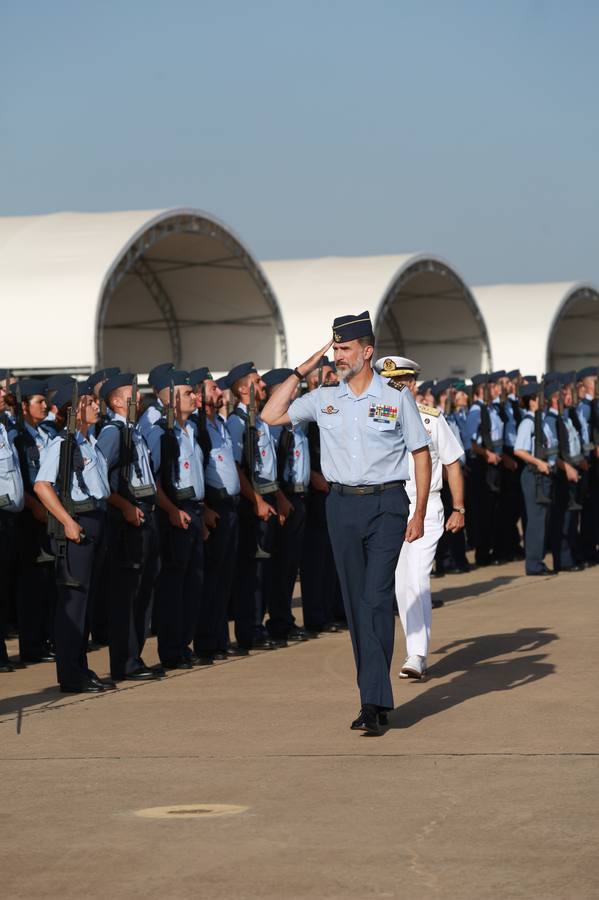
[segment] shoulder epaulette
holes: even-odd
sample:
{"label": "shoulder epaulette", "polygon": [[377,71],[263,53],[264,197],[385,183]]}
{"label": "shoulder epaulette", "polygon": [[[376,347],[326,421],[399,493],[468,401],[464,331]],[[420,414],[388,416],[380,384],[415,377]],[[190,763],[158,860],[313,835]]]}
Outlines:
{"label": "shoulder epaulette", "polygon": [[436,417],[440,417],[440,411],[437,409],[417,402],[417,405],[419,412]]}
{"label": "shoulder epaulette", "polygon": [[387,384],[391,387],[401,392],[406,386],[405,382],[392,378],[387,379]]}

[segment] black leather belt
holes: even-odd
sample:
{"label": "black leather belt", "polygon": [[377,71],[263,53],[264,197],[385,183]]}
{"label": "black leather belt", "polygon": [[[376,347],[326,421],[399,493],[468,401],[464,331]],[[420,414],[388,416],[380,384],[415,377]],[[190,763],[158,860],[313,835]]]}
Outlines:
{"label": "black leather belt", "polygon": [[355,495],[364,495],[377,494],[390,489],[405,486],[405,480],[393,481],[381,484],[371,485],[363,485],[353,486],[332,482],[330,484],[330,488],[340,494]]}

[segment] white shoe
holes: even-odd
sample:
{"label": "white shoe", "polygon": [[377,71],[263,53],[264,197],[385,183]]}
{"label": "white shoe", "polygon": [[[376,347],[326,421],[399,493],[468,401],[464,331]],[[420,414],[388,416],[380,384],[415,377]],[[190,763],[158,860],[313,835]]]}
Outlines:
{"label": "white shoe", "polygon": [[421,679],[426,673],[426,656],[413,655],[407,657],[400,671],[399,676],[401,678],[408,678]]}

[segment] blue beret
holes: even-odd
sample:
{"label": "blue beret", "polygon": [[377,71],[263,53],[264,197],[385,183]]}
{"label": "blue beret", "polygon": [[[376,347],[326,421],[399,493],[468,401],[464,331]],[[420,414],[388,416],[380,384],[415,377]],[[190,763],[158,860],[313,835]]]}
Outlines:
{"label": "blue beret", "polygon": [[564,386],[571,384],[576,381],[576,373],[573,369],[572,371],[563,373],[560,379],[561,384]]}
{"label": "blue beret", "polygon": [[536,382],[531,382],[525,385],[520,385],[518,393],[520,397],[530,397],[535,395],[539,393],[542,387],[543,386]]}
{"label": "blue beret", "polygon": [[227,375],[224,375],[217,379],[216,383],[219,389],[224,390],[228,389],[228,379]]}
{"label": "blue beret", "polygon": [[46,384],[46,388],[48,391],[57,389],[64,385],[72,384],[77,380],[71,376],[58,374],[48,378]]}
{"label": "blue beret", "polygon": [[422,382],[418,387],[418,391],[421,393],[424,393],[429,390],[433,388],[434,382],[431,380],[430,380]]}
{"label": "blue beret", "polygon": [[189,380],[191,385],[198,384],[208,379],[212,380],[212,375],[210,369],[207,367],[200,367],[200,368],[193,370],[189,373]]}
{"label": "blue beret", "polygon": [[544,376],[544,381],[549,382],[560,381],[563,373],[556,370],[550,372],[546,372]]}
{"label": "blue beret", "polygon": [[536,375],[530,374],[522,376],[523,380],[530,382],[534,382],[538,381]]}
{"label": "blue beret", "polygon": [[348,315],[335,318],[333,324],[333,337],[336,343],[340,343],[357,339],[361,337],[372,336],[373,330],[370,316],[368,310],[356,315]]}
{"label": "blue beret", "polygon": [[171,383],[175,386],[190,385],[189,373],[182,370],[170,369],[172,370],[165,371],[155,377],[153,386],[157,392],[169,387],[170,387]]}
{"label": "blue beret", "polygon": [[6,369],[0,369],[0,380],[4,380],[9,377],[10,371],[11,370]]}
{"label": "blue beret", "polygon": [[120,367],[109,367],[98,371],[89,376],[89,382],[95,386],[100,382],[104,381],[120,373]]}
{"label": "blue beret", "polygon": [[583,368],[576,373],[576,380],[579,381],[583,380],[585,378],[595,376],[598,374],[598,366],[588,366]]}
{"label": "blue beret", "polygon": [[471,379],[473,386],[477,386],[482,385],[488,383],[489,376],[485,373],[481,373],[474,375]]}
{"label": "blue beret", "polygon": [[172,362],[165,362],[167,363],[162,363],[155,366],[151,369],[148,375],[148,384],[155,388],[155,379],[162,376],[166,371],[174,370],[174,366]]}
{"label": "blue beret", "polygon": [[[35,395],[45,395],[46,391],[46,382],[40,379],[30,378],[21,378],[19,382],[21,394],[23,398]],[[17,382],[13,382],[9,387],[9,391],[16,394]]]}
{"label": "blue beret", "polygon": [[102,386],[100,390],[100,398],[106,402],[111,392],[119,388],[132,385],[135,375],[132,373],[120,373],[109,378]]}
{"label": "blue beret", "polygon": [[557,392],[560,390],[560,386],[559,382],[555,381],[545,382],[544,388],[544,392],[546,396],[548,396]]}
{"label": "blue beret", "polygon": [[511,380],[513,380],[519,377],[521,377],[521,373],[519,369],[515,369],[507,372],[506,373],[507,377]]}
{"label": "blue beret", "polygon": [[293,370],[289,368],[277,368],[269,371],[262,376],[262,380],[268,388],[273,387],[280,384],[293,374]]}
{"label": "blue beret", "polygon": [[94,396],[94,388],[95,386],[92,380],[89,378],[78,382],[78,391],[79,397],[88,396]]}
{"label": "blue beret", "polygon": [[72,406],[73,391],[75,386],[75,395],[78,399],[79,393],[76,382],[74,379],[69,383],[63,383],[57,388],[51,403],[59,409],[68,404]]}
{"label": "blue beret", "polygon": [[257,371],[253,362],[246,362],[237,365],[231,369],[227,375],[227,385],[229,388],[233,386],[235,382],[251,373],[256,373]]}
{"label": "blue beret", "polygon": [[432,389],[433,394],[436,398],[443,392],[447,390],[454,385],[454,378],[447,378],[441,380],[436,383]]}
{"label": "blue beret", "polygon": [[488,383],[497,383],[500,378],[506,377],[507,374],[505,370],[498,370],[493,372],[488,375]]}

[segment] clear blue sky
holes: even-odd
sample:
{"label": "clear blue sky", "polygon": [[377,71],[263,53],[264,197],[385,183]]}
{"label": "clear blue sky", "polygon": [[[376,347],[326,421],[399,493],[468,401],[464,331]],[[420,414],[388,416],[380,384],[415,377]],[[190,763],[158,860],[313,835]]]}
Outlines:
{"label": "clear blue sky", "polygon": [[599,284],[599,4],[590,0],[297,0],[218,0],[143,0],[53,0],[4,0],[0,5],[0,214],[26,214],[62,210],[109,210],[190,205],[210,211],[232,225],[260,258],[432,251],[446,256],[471,283],[517,280],[592,279]]}

